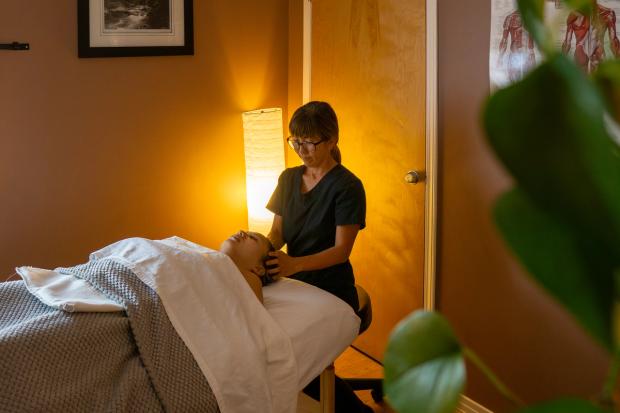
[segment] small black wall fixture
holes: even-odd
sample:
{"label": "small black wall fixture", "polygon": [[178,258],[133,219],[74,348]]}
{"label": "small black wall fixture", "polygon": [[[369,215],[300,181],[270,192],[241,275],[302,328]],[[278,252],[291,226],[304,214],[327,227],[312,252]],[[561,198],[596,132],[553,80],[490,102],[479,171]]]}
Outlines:
{"label": "small black wall fixture", "polygon": [[10,43],[0,43],[0,50],[17,50],[15,51],[24,50],[30,50],[30,46],[29,43],[25,43],[14,42]]}

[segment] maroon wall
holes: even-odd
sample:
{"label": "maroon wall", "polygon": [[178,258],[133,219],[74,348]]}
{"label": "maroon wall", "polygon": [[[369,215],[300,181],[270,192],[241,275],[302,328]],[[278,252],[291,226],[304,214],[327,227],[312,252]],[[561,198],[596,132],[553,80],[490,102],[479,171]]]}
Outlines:
{"label": "maroon wall", "polygon": [[[487,0],[439,0],[439,45],[439,123],[440,165],[438,286],[439,290],[438,307],[450,319],[463,342],[479,354],[516,393],[530,403],[563,395],[590,397],[600,390],[608,360],[604,351],[587,336],[565,311],[530,280],[520,265],[507,249],[491,220],[491,209],[497,196],[512,185],[510,180],[488,149],[480,128],[480,108],[489,93],[488,66],[491,2]],[[497,412],[510,411],[511,407],[475,368],[468,366],[468,396]]]}

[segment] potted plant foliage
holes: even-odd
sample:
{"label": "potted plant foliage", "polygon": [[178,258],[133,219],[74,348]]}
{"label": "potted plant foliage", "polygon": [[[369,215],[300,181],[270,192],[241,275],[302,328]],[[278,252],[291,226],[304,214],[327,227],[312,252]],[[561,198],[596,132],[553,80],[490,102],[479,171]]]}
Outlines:
{"label": "potted plant foliage", "polygon": [[[525,26],[544,57],[544,61],[521,80],[495,92],[488,100],[483,110],[483,122],[489,145],[514,179],[515,186],[497,199],[493,213],[498,229],[513,252],[533,278],[570,313],[583,329],[609,352],[611,360],[608,377],[597,400],[562,399],[527,407],[504,386],[470,349],[460,343],[446,320],[439,313],[420,311],[412,313],[393,330],[384,358],[386,394],[391,405],[400,413],[446,413],[454,411],[465,383],[464,358],[468,359],[485,373],[504,395],[514,401],[519,412],[536,413],[610,412],[615,410],[613,397],[620,365],[620,153],[617,122],[620,117],[620,60],[606,61],[590,76],[554,46],[552,31],[544,22],[544,0],[518,0],[519,9]],[[594,0],[563,0],[569,8],[583,14],[594,13]]]}

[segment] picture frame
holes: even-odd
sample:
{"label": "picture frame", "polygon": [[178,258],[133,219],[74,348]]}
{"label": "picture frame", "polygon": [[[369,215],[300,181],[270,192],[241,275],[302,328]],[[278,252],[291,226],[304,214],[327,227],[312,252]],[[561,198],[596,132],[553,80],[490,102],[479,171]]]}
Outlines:
{"label": "picture frame", "polygon": [[150,56],[194,55],[193,22],[193,0],[77,0],[78,12],[78,58]]}

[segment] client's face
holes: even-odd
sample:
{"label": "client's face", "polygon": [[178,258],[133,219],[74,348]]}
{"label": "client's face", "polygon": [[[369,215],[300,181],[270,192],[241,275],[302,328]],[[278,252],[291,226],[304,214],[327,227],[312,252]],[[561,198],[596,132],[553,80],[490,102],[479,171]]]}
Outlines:
{"label": "client's face", "polygon": [[226,254],[233,259],[237,265],[249,270],[258,266],[262,267],[262,261],[269,250],[269,241],[261,233],[239,231],[226,240],[221,244],[220,251]]}

